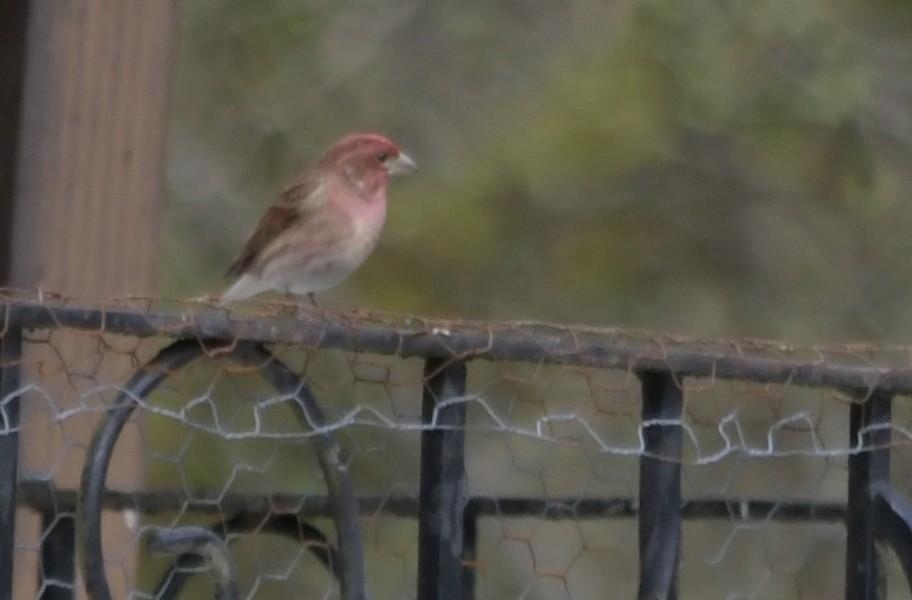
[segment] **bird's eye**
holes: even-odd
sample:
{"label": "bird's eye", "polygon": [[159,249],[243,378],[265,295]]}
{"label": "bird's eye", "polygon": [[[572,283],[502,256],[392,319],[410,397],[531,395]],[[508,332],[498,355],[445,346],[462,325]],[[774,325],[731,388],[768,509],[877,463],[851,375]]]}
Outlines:
{"label": "bird's eye", "polygon": [[382,163],[386,162],[390,155],[386,152],[381,152],[376,155],[377,160]]}

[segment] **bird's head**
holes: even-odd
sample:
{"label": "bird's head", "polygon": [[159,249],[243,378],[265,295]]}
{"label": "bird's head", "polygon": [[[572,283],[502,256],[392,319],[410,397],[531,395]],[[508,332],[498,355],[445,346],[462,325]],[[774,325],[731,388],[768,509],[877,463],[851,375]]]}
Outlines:
{"label": "bird's head", "polygon": [[418,170],[413,160],[403,153],[395,143],[385,137],[375,134],[356,134],[344,138],[331,147],[320,161],[318,168],[341,173],[348,182],[363,192],[370,193],[385,189],[390,177],[403,176]]}

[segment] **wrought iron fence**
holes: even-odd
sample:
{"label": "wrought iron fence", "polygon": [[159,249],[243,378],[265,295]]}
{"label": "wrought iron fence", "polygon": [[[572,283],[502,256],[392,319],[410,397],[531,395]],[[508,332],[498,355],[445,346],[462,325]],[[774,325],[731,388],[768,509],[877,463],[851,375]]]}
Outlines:
{"label": "wrought iron fence", "polygon": [[59,298],[40,300],[10,293],[0,297],[0,415],[0,598],[74,598],[81,581],[91,599],[196,597],[489,598],[882,598],[908,590],[912,574],[912,511],[905,495],[912,481],[912,461],[902,461],[912,442],[912,348],[877,346],[799,347],[756,341],[685,340],[632,331],[529,322],[488,324],[322,313],[302,315],[281,305],[252,306],[253,314],[230,314],[218,306],[139,300],[86,306]]}

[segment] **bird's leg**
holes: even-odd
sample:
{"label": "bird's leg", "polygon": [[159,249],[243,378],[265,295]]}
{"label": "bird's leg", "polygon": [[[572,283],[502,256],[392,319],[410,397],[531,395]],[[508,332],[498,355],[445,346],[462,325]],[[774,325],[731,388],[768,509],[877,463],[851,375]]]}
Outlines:
{"label": "bird's leg", "polygon": [[[313,314],[310,310],[305,308],[303,303],[298,303],[297,315],[299,319],[313,319]],[[313,291],[306,294],[311,304],[314,309],[319,309],[320,307],[316,301]],[[324,316],[325,319],[325,313]]]}
{"label": "bird's leg", "polygon": [[[309,309],[300,301],[300,296],[296,296],[294,300],[296,308],[295,313],[296,318],[300,320],[310,319],[314,318]],[[313,292],[308,292],[306,295],[314,308],[320,308],[315,299]],[[286,289],[286,296],[291,300],[292,296]]]}
{"label": "bird's leg", "polygon": [[283,296],[284,300],[287,304],[289,311],[296,317],[300,316],[299,315],[300,304],[295,297],[291,292],[288,286],[284,286]]}

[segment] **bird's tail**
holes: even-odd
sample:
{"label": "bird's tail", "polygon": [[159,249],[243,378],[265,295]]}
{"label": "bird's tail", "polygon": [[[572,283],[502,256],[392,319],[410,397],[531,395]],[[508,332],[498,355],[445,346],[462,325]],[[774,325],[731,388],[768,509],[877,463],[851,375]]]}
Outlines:
{"label": "bird's tail", "polygon": [[221,303],[228,302],[241,301],[271,289],[271,286],[255,275],[247,274],[243,274],[234,281],[222,294],[215,297],[215,301]]}

